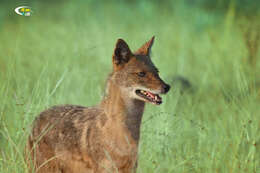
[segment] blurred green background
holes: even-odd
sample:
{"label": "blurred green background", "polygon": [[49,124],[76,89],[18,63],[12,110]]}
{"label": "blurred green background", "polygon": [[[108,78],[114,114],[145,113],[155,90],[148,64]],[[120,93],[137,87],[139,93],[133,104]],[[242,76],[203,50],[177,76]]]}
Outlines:
{"label": "blurred green background", "polygon": [[[89,106],[97,103],[102,99],[106,77],[112,68],[111,59],[115,43],[118,38],[125,39],[133,51],[154,35],[156,37],[152,52],[153,61],[157,66],[163,79],[172,85],[172,90],[163,98],[164,103],[160,106],[147,105],[143,120],[139,156],[138,173],[145,173],[248,173],[260,173],[260,57],[259,53],[260,35],[260,0],[177,0],[173,1],[123,0],[80,0],[76,1],[60,0],[53,1],[49,0],[13,1],[0,1],[0,156],[0,173],[23,173],[28,171],[23,158],[23,149],[30,131],[30,125],[39,112],[55,104],[77,104]],[[14,11],[15,7],[27,5],[33,8],[33,15],[29,17],[19,16]]]}

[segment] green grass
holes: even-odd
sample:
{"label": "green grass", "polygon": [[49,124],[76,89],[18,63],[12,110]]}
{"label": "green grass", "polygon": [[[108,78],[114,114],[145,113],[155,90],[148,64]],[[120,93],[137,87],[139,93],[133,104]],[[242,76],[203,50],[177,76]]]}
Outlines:
{"label": "green grass", "polygon": [[[82,1],[77,4],[68,3],[51,5],[36,3],[32,4],[36,13],[31,17],[24,17],[14,14],[10,6],[1,6],[0,19],[0,135],[0,173],[22,173],[27,171],[23,159],[23,149],[30,130],[30,125],[39,112],[53,105],[69,103],[88,106],[97,104],[102,98],[105,80],[112,68],[111,59],[115,43],[118,38],[124,38],[129,44],[131,49],[136,49],[153,36],[156,36],[152,59],[159,69],[161,77],[170,83],[175,75],[180,75],[190,80],[193,86],[193,92],[180,93],[178,87],[173,84],[170,93],[163,97],[164,103],[160,106],[147,105],[143,119],[139,156],[138,173],[237,173],[255,173],[260,172],[260,98],[259,94],[260,62],[257,63],[255,69],[247,63],[248,52],[239,23],[243,22],[245,27],[251,26],[251,21],[238,18],[234,9],[229,9],[226,13],[218,14],[205,11],[199,8],[189,7],[182,4],[163,6],[145,1],[136,4],[114,3],[86,3]],[[259,57],[259,53],[254,56]]]}

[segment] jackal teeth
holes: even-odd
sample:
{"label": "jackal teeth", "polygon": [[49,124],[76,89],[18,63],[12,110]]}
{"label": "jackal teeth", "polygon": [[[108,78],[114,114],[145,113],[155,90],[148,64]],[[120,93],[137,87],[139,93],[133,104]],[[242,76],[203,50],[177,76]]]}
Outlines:
{"label": "jackal teeth", "polygon": [[146,99],[146,100],[158,105],[162,103],[161,99],[159,95],[148,91],[142,90],[137,90],[136,92],[137,94],[145,99]]}

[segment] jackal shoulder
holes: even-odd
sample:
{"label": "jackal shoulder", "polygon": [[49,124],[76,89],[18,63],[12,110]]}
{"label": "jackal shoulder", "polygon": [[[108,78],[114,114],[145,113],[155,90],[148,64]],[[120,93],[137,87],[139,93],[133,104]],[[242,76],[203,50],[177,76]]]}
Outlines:
{"label": "jackal shoulder", "polygon": [[73,147],[78,147],[82,144],[80,140],[86,131],[91,128],[96,126],[98,122],[100,124],[105,124],[106,116],[103,112],[99,107],[86,107],[75,105],[60,105],[58,106],[54,106],[40,113],[34,122],[33,128],[32,135],[34,142],[38,138],[43,138],[45,142],[51,144],[56,145],[52,147],[57,147],[57,145],[68,148]]}

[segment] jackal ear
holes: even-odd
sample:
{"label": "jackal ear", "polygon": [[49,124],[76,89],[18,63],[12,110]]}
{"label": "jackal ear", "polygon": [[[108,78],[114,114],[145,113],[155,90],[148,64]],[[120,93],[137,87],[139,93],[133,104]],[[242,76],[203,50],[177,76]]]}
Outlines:
{"label": "jackal ear", "polygon": [[150,56],[151,50],[152,44],[153,46],[155,36],[153,36],[150,40],[141,46],[135,53],[136,54],[144,55],[149,56]]}
{"label": "jackal ear", "polygon": [[117,66],[120,65],[124,64],[128,62],[132,54],[131,51],[128,46],[126,42],[122,39],[118,39],[114,50],[113,59],[113,64]]}

